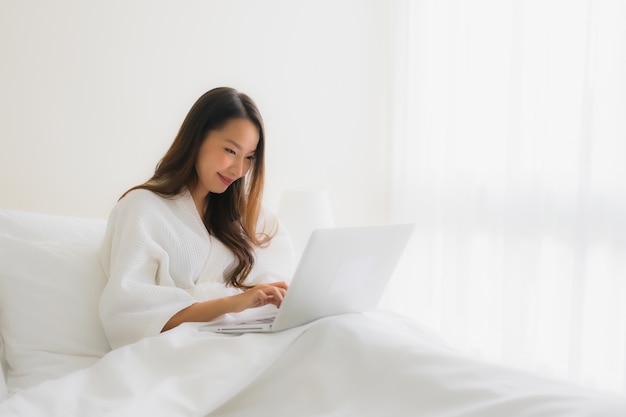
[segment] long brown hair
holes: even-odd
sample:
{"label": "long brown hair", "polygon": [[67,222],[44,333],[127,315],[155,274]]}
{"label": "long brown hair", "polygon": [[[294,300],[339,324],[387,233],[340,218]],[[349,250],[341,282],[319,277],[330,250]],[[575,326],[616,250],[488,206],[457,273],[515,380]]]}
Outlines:
{"label": "long brown hair", "polygon": [[207,209],[203,215],[203,222],[209,233],[217,238],[233,252],[238,262],[227,274],[227,283],[238,288],[248,288],[243,282],[254,266],[254,246],[261,246],[269,242],[271,236],[265,233],[259,235],[256,230],[260,212],[264,181],[264,147],[265,137],[263,121],[256,105],[250,97],[231,88],[219,87],[206,92],[193,105],[182,124],[178,133],[168,151],[158,164],[151,179],[126,191],[121,198],[134,189],[146,189],[164,196],[172,197],[181,193],[186,188],[193,189],[199,181],[195,166],[200,147],[210,131],[222,128],[230,119],[243,118],[251,121],[258,128],[259,138],[251,168],[246,175],[233,183],[221,194],[209,193],[205,199]]}

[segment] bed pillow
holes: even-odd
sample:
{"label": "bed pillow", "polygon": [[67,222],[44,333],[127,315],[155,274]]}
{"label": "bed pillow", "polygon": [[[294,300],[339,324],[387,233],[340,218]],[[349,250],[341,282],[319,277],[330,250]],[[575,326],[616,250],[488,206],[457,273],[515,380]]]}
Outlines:
{"label": "bed pillow", "polygon": [[[5,233],[28,240],[45,241],[56,241],[72,243],[88,243],[97,241],[101,239],[106,225],[105,219],[76,217],[6,209],[0,209],[0,233]],[[2,389],[7,373],[7,368],[1,334],[0,332],[0,398],[2,398]]]}
{"label": "bed pillow", "polygon": [[91,243],[101,240],[106,226],[106,220],[97,218],[88,218],[48,214],[4,209],[0,209],[0,233],[4,233],[28,240],[43,241],[52,241],[72,243]]}
{"label": "bed pillow", "polygon": [[36,385],[45,380],[58,377],[93,364],[110,349],[98,315],[98,301],[106,279],[100,265],[98,256],[99,238],[92,237],[88,243],[72,243],[56,241],[39,241],[23,239],[4,233],[0,233],[0,330],[5,350],[7,386],[10,392]]}

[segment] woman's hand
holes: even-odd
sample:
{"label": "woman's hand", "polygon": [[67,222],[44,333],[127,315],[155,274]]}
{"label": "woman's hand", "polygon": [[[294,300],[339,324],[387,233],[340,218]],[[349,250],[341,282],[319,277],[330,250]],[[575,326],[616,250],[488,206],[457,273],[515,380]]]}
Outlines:
{"label": "woman's hand", "polygon": [[260,284],[237,295],[233,296],[236,300],[236,306],[234,312],[239,312],[251,308],[260,307],[268,304],[272,304],[279,308],[288,288],[286,283],[281,281],[267,284]]}
{"label": "woman's hand", "polygon": [[195,303],[180,311],[170,318],[161,331],[165,331],[175,327],[185,322],[198,322],[211,321],[224,314],[240,312],[250,308],[259,307],[270,304],[272,304],[279,308],[289,286],[284,282],[275,282],[267,284],[260,284],[239,294],[222,298]]}

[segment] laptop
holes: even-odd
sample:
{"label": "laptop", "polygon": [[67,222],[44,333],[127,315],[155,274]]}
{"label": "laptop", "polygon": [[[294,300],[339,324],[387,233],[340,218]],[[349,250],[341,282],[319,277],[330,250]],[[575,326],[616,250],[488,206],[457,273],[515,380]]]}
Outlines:
{"label": "laptop", "polygon": [[279,310],[272,306],[271,315],[253,317],[244,319],[213,322],[201,326],[199,330],[226,333],[267,332],[277,332],[311,322],[324,317],[348,313],[361,313],[376,308],[413,231],[414,225],[409,224],[366,226],[343,228],[318,229],[311,234],[284,299]]}

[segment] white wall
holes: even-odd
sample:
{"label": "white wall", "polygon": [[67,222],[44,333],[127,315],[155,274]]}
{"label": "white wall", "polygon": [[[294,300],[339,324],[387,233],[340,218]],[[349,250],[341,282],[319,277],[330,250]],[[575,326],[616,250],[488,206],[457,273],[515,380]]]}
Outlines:
{"label": "white wall", "polygon": [[264,115],[268,137],[266,204],[275,206],[283,189],[328,189],[337,225],[386,222],[389,175],[390,112],[389,107],[389,2],[380,0],[213,0],[116,0],[100,1],[68,0],[0,0],[0,207],[73,215],[105,217],[119,195],[128,188],[147,179],[171,142],[191,104],[205,91],[219,85],[232,86],[252,95]]}

